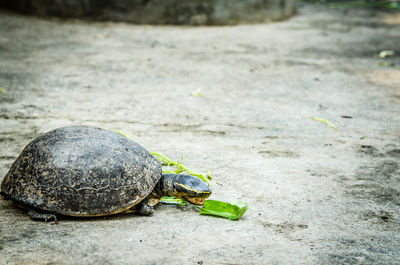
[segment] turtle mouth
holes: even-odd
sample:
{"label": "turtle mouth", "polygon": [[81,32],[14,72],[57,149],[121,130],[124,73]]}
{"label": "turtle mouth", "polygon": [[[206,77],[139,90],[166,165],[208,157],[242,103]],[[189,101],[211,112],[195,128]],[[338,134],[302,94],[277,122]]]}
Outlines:
{"label": "turtle mouth", "polygon": [[201,205],[199,206],[203,205],[205,198],[191,197],[185,199],[188,199],[186,200],[193,204],[197,205]]}

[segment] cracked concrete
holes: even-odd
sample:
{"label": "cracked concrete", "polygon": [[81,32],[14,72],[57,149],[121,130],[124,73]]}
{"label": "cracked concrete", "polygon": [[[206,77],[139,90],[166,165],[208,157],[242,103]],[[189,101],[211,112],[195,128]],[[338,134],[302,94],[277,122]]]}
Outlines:
{"label": "cracked concrete", "polygon": [[[190,168],[197,171],[211,170],[213,177],[213,199],[228,201],[246,201],[249,205],[249,211],[238,221],[201,216],[191,207],[160,206],[153,217],[143,217],[130,214],[91,219],[64,219],[57,225],[35,222],[11,202],[0,199],[0,264],[400,264],[400,172],[399,168],[400,132],[400,49],[399,14],[365,10],[330,10],[322,6],[301,5],[297,17],[279,23],[222,27],[193,27],[143,26],[120,23],[92,23],[73,20],[41,19],[0,11],[0,87],[5,88],[0,99],[0,173],[1,179],[25,145],[39,135],[54,128],[74,124],[93,125],[123,132],[148,149],[182,161]],[[312,115],[324,118],[339,127],[336,131],[324,124],[311,119]],[[375,56],[382,50],[395,50],[395,56],[382,59]],[[195,97],[191,93],[199,89],[203,97]],[[378,64],[385,60],[387,68]]]}

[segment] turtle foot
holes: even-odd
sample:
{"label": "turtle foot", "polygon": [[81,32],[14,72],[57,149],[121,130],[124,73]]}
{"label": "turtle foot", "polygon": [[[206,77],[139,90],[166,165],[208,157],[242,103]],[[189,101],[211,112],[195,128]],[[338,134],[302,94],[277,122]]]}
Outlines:
{"label": "turtle foot", "polygon": [[149,216],[153,214],[155,210],[153,206],[150,206],[146,203],[148,202],[142,202],[136,206],[136,209],[137,213],[138,213],[145,216]]}
{"label": "turtle foot", "polygon": [[49,213],[42,213],[31,209],[31,210],[28,211],[28,214],[32,220],[38,221],[42,221],[46,222],[51,221],[53,220],[55,224],[58,224],[58,221],[56,215]]}

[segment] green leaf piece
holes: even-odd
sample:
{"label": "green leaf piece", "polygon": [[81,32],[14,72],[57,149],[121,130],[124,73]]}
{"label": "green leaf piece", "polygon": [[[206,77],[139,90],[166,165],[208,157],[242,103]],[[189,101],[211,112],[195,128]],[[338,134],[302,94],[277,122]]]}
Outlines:
{"label": "green leaf piece", "polygon": [[115,130],[113,131],[127,138],[129,138],[127,135],[117,130]]}
{"label": "green leaf piece", "polygon": [[316,117],[312,117],[312,119],[326,124],[330,127],[335,130],[337,130],[337,126],[336,126],[327,120],[322,118]]}
{"label": "green leaf piece", "polygon": [[386,67],[390,66],[389,65],[389,63],[385,61],[381,61],[380,63],[379,61],[379,66]]}
{"label": "green leaf piece", "polygon": [[174,170],[163,170],[163,173],[174,173],[172,174],[184,173],[197,177],[206,183],[210,187],[212,186],[211,185],[208,179],[212,176],[208,177],[209,176],[204,177],[203,174],[197,173],[194,172],[181,164],[180,161],[174,161],[161,154],[153,152],[151,154],[157,158],[163,165],[164,166],[174,166],[177,168]]}
{"label": "green leaf piece", "polygon": [[205,215],[210,215],[222,217],[226,218],[230,220],[236,220],[240,218],[246,211],[248,207],[247,203],[241,202],[234,203],[230,203],[214,200],[206,200],[204,203],[202,208],[200,208],[200,214]]}
{"label": "green leaf piece", "polygon": [[385,58],[391,56],[393,56],[395,54],[394,51],[390,50],[384,50],[380,52],[378,56],[380,57],[378,58]]}
{"label": "green leaf piece", "polygon": [[208,170],[206,175],[207,179],[211,180],[212,179],[211,172],[212,171]]}
{"label": "green leaf piece", "polygon": [[189,204],[189,202],[184,201],[184,200],[172,197],[165,196],[160,199],[160,203],[172,205],[185,206]]}
{"label": "green leaf piece", "polygon": [[194,96],[199,97],[203,97],[203,94],[200,93],[201,89],[202,88],[198,88],[197,90],[192,92],[191,95]]}

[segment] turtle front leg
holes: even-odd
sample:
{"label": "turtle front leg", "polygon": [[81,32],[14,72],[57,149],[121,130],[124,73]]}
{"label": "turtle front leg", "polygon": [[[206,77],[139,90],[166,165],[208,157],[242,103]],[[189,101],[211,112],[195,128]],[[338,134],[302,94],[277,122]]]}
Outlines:
{"label": "turtle front leg", "polygon": [[137,212],[142,215],[149,216],[153,214],[155,210],[154,206],[152,206],[151,201],[148,201],[152,198],[149,196],[146,198],[135,207],[136,211]]}
{"label": "turtle front leg", "polygon": [[33,209],[30,209],[28,212],[29,217],[33,220],[38,221],[42,221],[47,222],[53,220],[54,220],[55,224],[59,224],[58,223],[56,215],[49,213],[42,213],[37,211]]}

